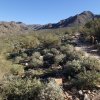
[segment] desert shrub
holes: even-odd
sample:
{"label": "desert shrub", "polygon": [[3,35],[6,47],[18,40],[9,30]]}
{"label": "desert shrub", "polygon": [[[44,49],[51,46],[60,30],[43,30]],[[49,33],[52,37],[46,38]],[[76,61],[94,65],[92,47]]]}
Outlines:
{"label": "desert shrub", "polygon": [[74,51],[74,47],[72,45],[66,44],[68,45],[62,46],[60,47],[60,51],[63,53],[69,53]]}
{"label": "desert shrub", "polygon": [[15,45],[14,43],[15,47],[16,51],[18,48],[18,51],[24,48],[25,49],[37,47],[39,45],[39,41],[36,37],[29,35],[25,36],[19,38],[21,39],[18,39],[18,41]]}
{"label": "desert shrub", "polygon": [[69,61],[66,63],[66,67],[69,69],[71,69],[75,71],[73,72],[77,72],[81,70],[81,64],[79,60],[72,60],[74,61]]}
{"label": "desert shrub", "polygon": [[45,88],[44,88],[41,90],[39,95],[37,96],[39,96],[39,100],[64,100],[63,93],[63,89],[62,91],[61,87],[58,86],[55,82],[51,81],[47,84],[46,84]]}
{"label": "desert shrub", "polygon": [[3,99],[0,95],[0,100],[4,100]]}
{"label": "desert shrub", "polygon": [[76,80],[75,78],[73,82],[72,82],[74,86],[77,86],[79,88],[83,88],[87,89],[91,88],[92,90],[92,88],[98,86],[96,85],[100,84],[100,73],[98,73],[95,71],[88,71],[85,73],[81,72],[81,73],[77,75]]}
{"label": "desert shrub", "polygon": [[32,54],[32,58],[37,58],[38,60],[41,55],[40,52],[35,52]]}
{"label": "desert shrub", "polygon": [[6,80],[4,81],[2,86],[1,89],[2,92],[0,93],[3,99],[10,100],[37,100],[38,98],[37,99],[40,90],[42,89],[43,85],[40,81],[41,80],[33,79],[29,80],[31,79],[26,79],[14,78],[10,79],[12,78],[8,79],[10,80]]}
{"label": "desert shrub", "polygon": [[64,34],[72,34],[72,30],[66,30],[68,31],[64,32]]}
{"label": "desert shrub", "polygon": [[26,51],[27,50],[32,49],[39,46],[40,43],[38,39],[36,39],[38,38],[33,35],[21,35],[17,36],[15,38],[13,37],[9,38],[10,40],[7,41],[11,43],[8,44],[13,48],[8,52],[11,54],[10,57],[16,56],[17,55],[15,54],[20,55]]}
{"label": "desert shrub", "polygon": [[50,49],[43,49],[41,52],[42,55],[45,55],[50,52]]}
{"label": "desert shrub", "polygon": [[12,52],[7,54],[7,59],[12,59],[16,58],[19,54],[16,52]]}
{"label": "desert shrub", "polygon": [[51,64],[54,64],[54,55],[51,53],[46,53],[48,54],[44,55],[44,60],[43,58],[44,62],[44,66],[48,66],[47,67],[51,66]]}
{"label": "desert shrub", "polygon": [[64,59],[66,55],[62,54],[59,54],[55,56],[54,59],[55,63],[58,64],[61,62],[63,62],[63,58]]}
{"label": "desert shrub", "polygon": [[73,59],[77,60],[82,59],[84,56],[84,52],[78,51],[73,50],[75,51],[71,52],[67,52],[66,55],[68,60],[75,60]]}
{"label": "desert shrub", "polygon": [[96,40],[100,41],[100,33],[99,35],[100,31],[100,19],[96,19],[94,20],[89,22],[85,24],[85,25],[81,31],[81,33],[86,33],[84,34],[83,35],[85,40],[86,39],[90,39],[88,41],[92,42],[90,38],[86,38],[89,37],[93,36],[95,39]]}
{"label": "desert shrub", "polygon": [[39,37],[39,39],[44,46],[44,47],[49,48],[47,47],[55,46],[60,44],[60,40],[58,36],[54,34],[44,34],[46,35],[41,35],[43,36]]}
{"label": "desert shrub", "polygon": [[25,53],[22,53],[21,56],[23,58],[27,58],[29,56]]}
{"label": "desert shrub", "polygon": [[84,67],[88,70],[99,70],[100,72],[100,62],[96,59],[88,57],[89,58],[83,58],[85,59],[81,60],[81,64],[83,68]]}
{"label": "desert shrub", "polygon": [[14,63],[18,64],[18,62],[19,64],[21,60],[22,60],[24,59],[20,56],[17,56],[14,60],[13,58]]}
{"label": "desert shrub", "polygon": [[32,58],[31,64],[35,67],[38,67],[43,65],[43,58],[40,53],[41,52],[34,52],[31,58]]}
{"label": "desert shrub", "polygon": [[65,66],[63,71],[66,77],[71,76],[71,77],[75,77],[75,75],[76,75],[82,71],[81,66],[81,64],[79,60],[75,60],[71,61],[68,61]]}
{"label": "desert shrub", "polygon": [[43,75],[45,71],[46,70],[39,69],[35,70],[33,69],[29,69],[29,70],[25,72],[25,76],[29,78],[29,77],[33,77],[31,78],[38,76]]}
{"label": "desert shrub", "polygon": [[35,66],[33,67],[38,67],[43,65],[43,60],[38,59],[36,58],[32,58],[31,65]]}
{"label": "desert shrub", "polygon": [[61,43],[62,41],[62,44],[71,44],[71,43],[73,39],[71,35],[67,34],[65,35],[63,35],[61,41],[62,39]]}
{"label": "desert shrub", "polygon": [[55,48],[51,48],[50,52],[51,50],[51,54],[52,53],[56,55],[57,55],[61,52]]}
{"label": "desert shrub", "polygon": [[10,68],[10,73],[14,75],[18,75],[22,73],[24,73],[24,71],[23,66],[19,65],[13,65],[11,69]]}

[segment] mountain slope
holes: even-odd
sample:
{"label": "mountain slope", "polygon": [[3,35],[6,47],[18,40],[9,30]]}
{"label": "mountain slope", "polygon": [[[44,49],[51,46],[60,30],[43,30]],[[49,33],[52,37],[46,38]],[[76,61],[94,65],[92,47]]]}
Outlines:
{"label": "mountain slope", "polygon": [[45,29],[51,28],[55,28],[68,27],[72,27],[78,25],[83,25],[89,21],[90,21],[94,18],[94,14],[92,12],[88,11],[85,11],[80,14],[78,14],[74,16],[68,18],[60,21],[60,22],[53,24],[48,24],[43,26],[43,29],[47,28]]}
{"label": "mountain slope", "polygon": [[0,36],[6,34],[10,33],[11,34],[15,34],[13,33],[19,34],[28,32],[33,30],[48,29],[65,28],[63,27],[67,28],[65,27],[74,27],[81,26],[92,20],[96,18],[100,18],[100,15],[96,15],[89,11],[85,11],[80,14],[78,14],[74,16],[72,16],[66,19],[62,20],[57,23],[53,23],[44,25],[39,25],[35,24],[31,25],[27,25],[21,22],[13,22],[15,21],[9,22],[0,22]]}
{"label": "mountain slope", "polygon": [[27,32],[29,31],[29,28],[27,27],[28,26],[21,22],[17,22],[11,21],[13,22],[0,22],[0,35],[11,34],[17,33],[16,34]]}
{"label": "mountain slope", "polygon": [[100,15],[96,15],[89,11],[85,11],[81,13],[74,16],[72,16],[66,19],[62,20],[57,23],[52,23],[48,24],[41,26],[43,25],[34,26],[36,25],[31,25],[31,28],[36,29],[52,29],[59,28],[70,27],[81,26],[92,20],[96,18],[100,18]]}

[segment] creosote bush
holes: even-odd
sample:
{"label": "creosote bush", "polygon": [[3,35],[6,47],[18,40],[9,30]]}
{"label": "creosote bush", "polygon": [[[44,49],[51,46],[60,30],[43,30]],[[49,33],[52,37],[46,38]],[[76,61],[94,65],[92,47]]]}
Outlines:
{"label": "creosote bush", "polygon": [[85,59],[81,60],[82,67],[84,67],[88,70],[95,70],[100,71],[100,62],[96,59],[88,57],[89,58],[83,58]]}
{"label": "creosote bush", "polygon": [[63,62],[63,58],[64,59],[66,55],[62,54],[58,54],[60,55],[56,55],[54,58],[55,63],[60,64],[58,63]]}
{"label": "creosote bush", "polygon": [[10,73],[14,75],[21,75],[19,74],[24,73],[24,69],[23,66],[19,65],[15,64],[17,65],[12,65],[14,66],[10,69]]}
{"label": "creosote bush", "polygon": [[9,77],[3,81],[3,83],[1,87],[0,88],[0,95],[3,99],[3,100],[7,99],[5,100],[64,100],[63,93],[63,91],[61,87],[57,85],[54,81],[50,81],[49,83],[43,83],[38,79],[31,79],[25,78],[27,79],[22,79],[18,77],[12,76]]}
{"label": "creosote bush", "polygon": [[34,54],[33,52],[31,64],[35,67],[38,67],[43,65],[43,58],[40,53],[41,52],[35,52]]}
{"label": "creosote bush", "polygon": [[38,100],[38,98],[37,98],[39,93],[41,92],[38,92],[42,89],[43,85],[40,81],[41,80],[33,79],[27,79],[15,78],[11,78],[9,79],[4,81],[2,86],[1,89],[2,92],[0,93],[2,98],[8,100]]}
{"label": "creosote bush", "polygon": [[66,63],[66,67],[69,71],[69,73],[73,72],[77,72],[76,73],[81,71],[81,66],[82,68],[80,61],[78,60],[72,60],[74,61],[69,61]]}
{"label": "creosote bush", "polygon": [[[93,43],[94,42],[95,44],[95,40],[98,40],[100,43],[100,33],[99,35],[100,31],[100,19],[97,19],[93,20],[85,24],[85,25],[81,31],[81,33],[85,33],[83,35],[85,40],[86,39],[88,42]],[[94,37],[94,40],[90,38],[92,37],[90,36]]]}
{"label": "creosote bush", "polygon": [[100,84],[100,73],[99,73],[95,71],[88,71],[85,73],[81,72],[81,73],[77,75],[76,79],[74,79],[74,81],[72,83],[73,85],[79,87],[77,88],[90,89],[88,88],[92,89],[96,87],[96,86]]}
{"label": "creosote bush", "polygon": [[68,45],[62,46],[60,47],[60,51],[63,53],[73,52],[74,51],[74,47],[72,45],[66,44]]}
{"label": "creosote bush", "polygon": [[19,64],[21,60],[22,60],[24,59],[20,56],[18,56],[13,59],[14,63],[18,64],[18,62]]}
{"label": "creosote bush", "polygon": [[59,37],[57,35],[53,34],[49,34],[51,33],[47,34],[45,36],[45,34],[40,37],[39,38],[40,42],[44,45],[43,46],[47,48],[48,47],[59,45],[60,45],[61,42]]}
{"label": "creosote bush", "polygon": [[47,84],[46,84],[45,88],[44,88],[41,90],[39,95],[37,96],[39,96],[39,100],[64,100],[63,93],[63,92],[60,86],[58,86],[55,82],[51,81]]}

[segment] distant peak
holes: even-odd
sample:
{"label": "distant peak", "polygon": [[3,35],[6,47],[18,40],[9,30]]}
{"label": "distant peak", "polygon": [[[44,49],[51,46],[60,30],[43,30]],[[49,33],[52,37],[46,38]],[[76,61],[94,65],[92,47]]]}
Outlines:
{"label": "distant peak", "polygon": [[84,11],[80,14],[89,14],[94,15],[91,11]]}

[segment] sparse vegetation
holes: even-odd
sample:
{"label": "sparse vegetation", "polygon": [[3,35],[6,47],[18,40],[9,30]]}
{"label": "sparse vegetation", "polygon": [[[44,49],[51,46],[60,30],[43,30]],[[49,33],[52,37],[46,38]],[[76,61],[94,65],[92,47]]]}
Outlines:
{"label": "sparse vegetation", "polygon": [[[80,89],[91,89],[96,88],[98,87],[96,86],[100,84],[100,61],[96,59],[89,57],[85,57],[85,52],[76,50],[75,47],[77,45],[75,41],[74,42],[75,38],[80,38],[75,35],[76,29],[77,28],[64,28],[60,29],[54,29],[34,31],[34,32],[26,34],[20,34],[14,35],[10,34],[2,37],[0,37],[0,77],[1,82],[0,87],[0,98],[2,98],[2,100],[64,100],[64,93],[63,93],[65,88],[57,85],[58,84],[54,81],[49,81],[49,78],[60,78],[65,80],[61,83],[66,87],[68,86],[68,87]],[[92,43],[91,38],[91,36],[96,37],[94,38],[98,40],[98,43],[100,40],[99,31],[99,24],[100,20],[95,20],[86,24],[81,32],[84,33],[79,36],[87,41]],[[98,48],[98,53],[100,49],[99,42],[97,45],[96,43],[96,48]],[[93,30],[93,28],[95,24],[95,28]]]}

